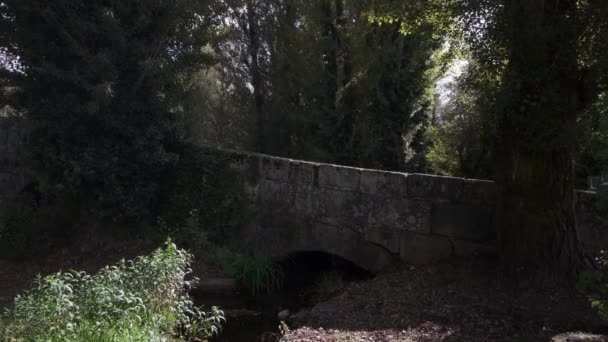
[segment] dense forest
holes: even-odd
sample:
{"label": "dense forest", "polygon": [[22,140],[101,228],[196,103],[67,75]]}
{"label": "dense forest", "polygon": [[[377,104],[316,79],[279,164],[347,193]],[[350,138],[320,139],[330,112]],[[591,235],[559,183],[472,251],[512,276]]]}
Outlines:
{"label": "dense forest", "polygon": [[1,2],[2,100],[5,114],[26,119],[30,130],[23,157],[48,203],[86,203],[102,216],[124,221],[149,217],[158,198],[163,173],[180,159],[184,144],[240,149],[294,158],[397,171],[433,173],[496,180],[501,188],[503,247],[511,260],[526,263],[541,256],[544,265],[560,264],[560,268],[571,268],[577,253],[572,190],[585,184],[586,177],[602,173],[608,157],[606,87],[607,4],[600,0],[558,1],[550,5],[540,1],[423,1],[415,2],[326,0],[311,2],[293,0],[243,1],[180,0],[176,1],[109,1],[89,2],[20,0]]}
{"label": "dense forest", "polygon": [[[14,256],[25,250],[49,248],[76,235],[90,222],[107,222],[119,226],[180,226],[193,216],[210,229],[210,238],[220,240],[234,210],[220,160],[194,158],[199,148],[235,149],[285,157],[374,169],[494,180],[498,188],[497,228],[500,259],[510,275],[544,274],[553,279],[572,279],[594,262],[581,247],[577,231],[574,189],[587,188],[587,177],[604,174],[608,166],[608,2],[604,0],[435,0],[413,1],[371,0],[104,0],[92,1],[0,0],[0,105],[2,116],[25,123],[28,136],[20,151],[20,161],[32,181],[26,192],[2,211],[4,219],[0,229],[1,254]],[[200,168],[205,177],[195,176]]]}

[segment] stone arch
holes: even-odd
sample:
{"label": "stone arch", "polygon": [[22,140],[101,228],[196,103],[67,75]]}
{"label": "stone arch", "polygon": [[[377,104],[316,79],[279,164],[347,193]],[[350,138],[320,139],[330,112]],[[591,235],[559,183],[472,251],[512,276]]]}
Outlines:
{"label": "stone arch", "polygon": [[390,255],[384,255],[384,251],[371,250],[366,254],[370,256],[369,258],[363,258],[359,255],[346,254],[342,254],[338,251],[333,250],[309,249],[294,249],[290,251],[277,254],[273,254],[273,260],[283,260],[294,254],[307,253],[321,253],[338,257],[353,264],[354,265],[372,274],[377,274],[384,269],[391,265],[394,260],[394,256]]}
{"label": "stone arch", "polygon": [[242,232],[249,248],[263,251],[276,260],[282,259],[290,254],[301,252],[320,252],[337,256],[371,273],[376,274],[390,265],[395,261],[396,256],[383,247],[365,240],[362,234],[347,228],[336,227],[320,223],[290,228],[284,227],[280,229],[268,227],[255,229],[256,231]]}

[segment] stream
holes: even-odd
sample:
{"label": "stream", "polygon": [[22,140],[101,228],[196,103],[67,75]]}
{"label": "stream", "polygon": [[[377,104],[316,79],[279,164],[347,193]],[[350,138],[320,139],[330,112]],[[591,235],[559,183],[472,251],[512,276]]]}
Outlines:
{"label": "stream", "polygon": [[277,313],[287,309],[292,315],[303,309],[310,308],[336,294],[349,282],[366,280],[374,277],[370,273],[341,258],[324,253],[310,252],[292,254],[287,258],[278,262],[284,274],[283,286],[280,290],[273,293],[253,295],[250,291],[243,289],[237,290],[232,293],[218,294],[193,291],[192,295],[197,305],[201,305],[205,307],[218,306],[225,312],[227,320],[223,325],[221,334],[210,341],[233,342],[278,341],[280,320]]}

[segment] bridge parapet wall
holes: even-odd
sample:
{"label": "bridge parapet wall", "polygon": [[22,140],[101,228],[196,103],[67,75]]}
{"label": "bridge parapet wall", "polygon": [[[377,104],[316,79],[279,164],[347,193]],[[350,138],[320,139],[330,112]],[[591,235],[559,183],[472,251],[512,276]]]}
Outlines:
{"label": "bridge parapet wall", "polygon": [[[275,249],[308,248],[338,249],[342,255],[355,254],[370,255],[374,252],[348,250],[350,246],[374,245],[409,262],[419,264],[433,262],[454,256],[493,252],[495,248],[494,212],[496,195],[495,184],[491,181],[467,179],[419,174],[409,174],[357,168],[273,157],[259,154],[230,151],[231,166],[243,178],[249,206],[255,216],[249,223],[253,239],[263,239],[266,244],[270,243]],[[579,211],[581,230],[589,232],[588,226],[601,224],[594,216],[591,202],[595,202],[595,194],[581,193]],[[367,256],[372,264],[376,263],[373,256]]]}
{"label": "bridge parapet wall", "polygon": [[[426,263],[444,259],[453,255],[491,251],[495,237],[492,227],[494,188],[493,182],[426,175],[397,173],[302,161],[231,151],[232,168],[243,176],[246,196],[255,218],[248,223],[258,227],[254,231],[268,243],[268,234],[277,239],[276,245],[304,245],[304,241],[292,242],[297,239],[319,242],[309,237],[327,235],[323,245],[346,246],[366,243],[378,247],[411,263]],[[316,246],[299,246],[312,249]],[[302,233],[307,235],[298,237]]]}
{"label": "bridge parapet wall", "polygon": [[[295,160],[239,151],[205,151],[228,158],[231,169],[237,173],[243,185],[243,192],[251,217],[243,227],[243,240],[247,244],[271,249],[272,254],[283,254],[299,250],[319,250],[337,254],[372,270],[380,268],[396,256],[413,263],[427,263],[459,255],[492,252],[495,246],[494,213],[496,194],[495,184],[490,181],[417,174],[398,173]],[[18,150],[26,132],[18,121],[0,117],[0,205],[22,190],[26,181],[26,173],[18,166]],[[605,222],[596,211],[597,194],[591,192],[577,192],[577,217],[582,241],[588,249],[597,250],[608,246],[608,236]]]}

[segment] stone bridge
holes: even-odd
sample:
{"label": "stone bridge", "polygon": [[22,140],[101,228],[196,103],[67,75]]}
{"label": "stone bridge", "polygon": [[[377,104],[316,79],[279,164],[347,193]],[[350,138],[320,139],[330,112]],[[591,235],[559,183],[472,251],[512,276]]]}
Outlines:
{"label": "stone bridge", "polygon": [[[389,172],[294,160],[244,152],[204,150],[208,153],[227,159],[230,167],[236,175],[237,183],[245,201],[246,222],[237,229],[237,241],[245,247],[258,249],[278,258],[297,252],[319,251],[339,256],[371,271],[378,271],[398,258],[416,264],[435,262],[454,256],[493,252],[496,238],[493,222],[495,195],[495,184],[489,181]],[[19,122],[0,116],[0,207],[23,189],[26,184],[27,173],[17,165],[17,151],[25,136],[25,130]],[[605,226],[595,209],[595,193],[577,192],[577,214],[582,241],[592,250],[608,247]]]}
{"label": "stone bridge", "polygon": [[[494,253],[496,237],[494,226],[495,184],[490,181],[426,175],[389,172],[302,161],[234,151],[222,151],[228,155],[229,164],[242,185],[248,215],[246,221],[238,230],[238,241],[241,246],[263,251],[277,258],[296,252],[313,251],[325,252],[339,256],[371,271],[379,271],[398,258],[413,264],[431,263],[457,256]],[[597,228],[601,223],[594,211],[595,193],[577,192],[579,223],[587,241],[598,241]]]}

